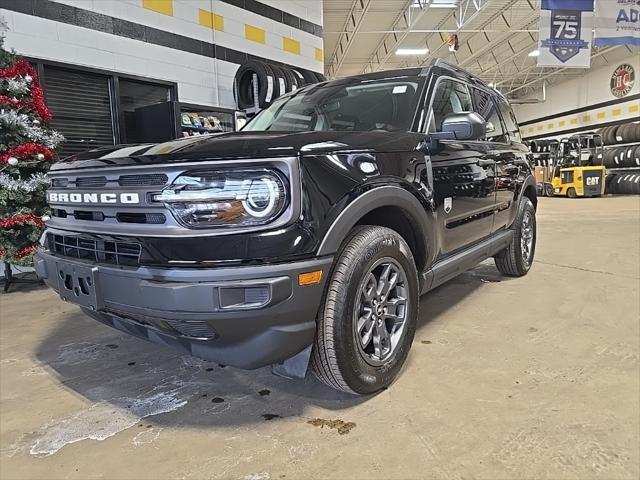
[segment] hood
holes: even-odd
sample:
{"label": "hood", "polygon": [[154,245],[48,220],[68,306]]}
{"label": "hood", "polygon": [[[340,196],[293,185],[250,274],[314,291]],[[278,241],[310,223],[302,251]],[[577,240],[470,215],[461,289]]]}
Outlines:
{"label": "hood", "polygon": [[385,153],[415,150],[425,136],[421,134],[401,132],[346,132],[325,131],[292,133],[274,132],[234,132],[192,137],[156,144],[120,145],[96,149],[66,158],[52,166],[52,170],[58,170],[82,168],[94,168],[102,166],[163,164],[172,163],[235,159],[258,159],[359,151],[373,153]]}

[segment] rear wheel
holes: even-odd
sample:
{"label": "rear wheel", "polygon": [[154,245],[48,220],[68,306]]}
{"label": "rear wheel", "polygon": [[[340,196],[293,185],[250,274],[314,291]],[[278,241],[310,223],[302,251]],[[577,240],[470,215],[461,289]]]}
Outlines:
{"label": "rear wheel", "polygon": [[317,377],[329,386],[349,393],[368,394],[381,390],[391,384],[400,371],[407,357],[415,332],[418,309],[418,281],[416,268],[411,251],[402,237],[392,229],[376,226],[361,226],[354,230],[341,249],[328,283],[317,321],[317,332],[312,354],[312,367]]}
{"label": "rear wheel", "polygon": [[570,198],[576,198],[577,196],[577,194],[575,188],[571,187],[567,190],[567,196]]}
{"label": "rear wheel", "polygon": [[501,273],[508,276],[518,277],[526,275],[530,269],[535,255],[536,239],[536,224],[535,209],[530,199],[525,197],[521,201],[519,214],[512,227],[513,233],[513,238],[510,245],[494,257],[496,266]]}

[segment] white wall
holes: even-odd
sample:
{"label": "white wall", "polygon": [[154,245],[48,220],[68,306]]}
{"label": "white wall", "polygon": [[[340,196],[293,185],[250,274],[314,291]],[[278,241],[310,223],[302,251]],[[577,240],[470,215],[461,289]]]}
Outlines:
{"label": "white wall", "polygon": [[[179,101],[232,108],[235,107],[232,90],[233,78],[239,65],[225,61],[107,33],[0,8],[0,16],[8,23],[5,45],[22,55],[150,78],[178,82]],[[238,7],[216,0],[167,0],[172,6],[172,15],[167,15],[143,7],[144,0],[55,0],[58,2],[206,42],[265,58],[315,71],[323,71],[323,62],[317,59],[319,51],[324,47],[321,38]],[[319,24],[322,19],[322,1],[264,0],[262,2]],[[224,18],[224,29],[218,30],[201,25],[199,14],[200,9],[216,13]],[[266,31],[266,40],[264,44],[245,39],[245,23]],[[283,37],[291,38],[300,43],[300,54],[294,54],[283,50]]]}
{"label": "white wall", "polygon": [[546,134],[550,135],[559,134],[563,130],[581,127],[596,127],[601,124],[640,116],[639,101],[625,101],[621,98],[621,103],[605,107],[592,109],[573,115],[562,115],[566,112],[618,99],[610,92],[610,81],[613,71],[621,64],[628,63],[634,66],[636,74],[635,84],[627,97],[640,93],[640,56],[631,56],[608,66],[590,70],[582,77],[547,87],[547,102],[534,104],[514,105],[514,111],[520,124],[521,123],[553,115],[557,118],[534,123],[521,128],[522,136],[527,137]]}

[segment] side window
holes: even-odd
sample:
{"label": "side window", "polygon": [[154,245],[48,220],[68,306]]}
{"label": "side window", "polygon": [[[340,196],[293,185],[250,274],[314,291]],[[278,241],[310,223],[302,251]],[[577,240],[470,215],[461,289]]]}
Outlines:
{"label": "side window", "polygon": [[466,85],[460,82],[444,79],[439,82],[433,97],[431,117],[429,127],[430,132],[437,132],[442,130],[442,123],[446,116],[452,113],[459,113],[472,111],[472,104],[470,95]]}
{"label": "side window", "polygon": [[506,142],[507,138],[498,111],[498,109],[491,95],[479,89],[473,88],[474,111],[482,116],[487,122],[487,131],[485,140],[495,142]]}
{"label": "side window", "polygon": [[521,138],[516,118],[510,106],[502,99],[500,102],[500,111],[508,133],[510,138],[516,141],[521,142]]}

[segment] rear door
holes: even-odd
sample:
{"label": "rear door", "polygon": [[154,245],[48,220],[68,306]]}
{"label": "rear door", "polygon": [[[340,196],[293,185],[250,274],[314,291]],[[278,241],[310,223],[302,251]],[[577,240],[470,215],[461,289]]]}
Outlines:
{"label": "rear door", "polygon": [[[447,255],[490,235],[493,223],[493,213],[495,206],[494,180],[495,174],[495,161],[489,153],[483,141],[462,141],[446,140],[439,142],[439,147],[430,154],[432,164],[435,208],[439,224],[440,255]],[[449,77],[439,77],[430,95],[431,101],[427,126],[429,132],[441,131],[443,119],[449,114],[473,111],[473,104],[470,90],[466,83]]]}
{"label": "rear door", "polygon": [[503,123],[506,131],[506,143],[502,143],[497,147],[496,164],[496,210],[495,221],[493,230],[497,231],[510,226],[517,212],[517,208],[518,180],[520,176],[522,165],[526,163],[526,148],[522,145],[519,130],[515,116],[506,101],[502,97],[495,95],[494,100],[498,105]]}

